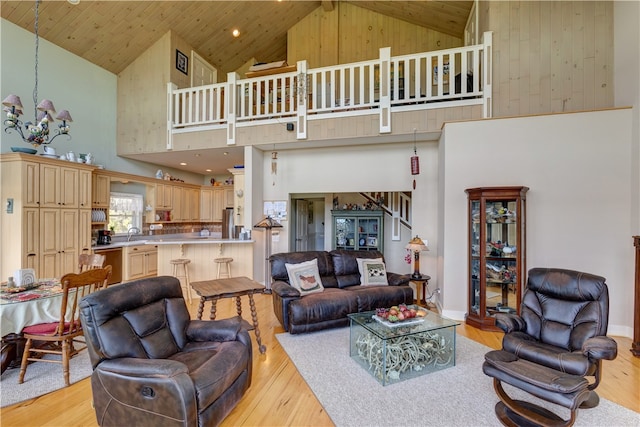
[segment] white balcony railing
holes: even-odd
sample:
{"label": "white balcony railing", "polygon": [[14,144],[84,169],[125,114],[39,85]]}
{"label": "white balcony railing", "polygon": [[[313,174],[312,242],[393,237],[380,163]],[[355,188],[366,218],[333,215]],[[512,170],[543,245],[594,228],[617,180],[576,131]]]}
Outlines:
{"label": "white balcony railing", "polygon": [[382,48],[379,59],[319,68],[308,69],[306,61],[298,61],[295,71],[242,79],[235,73],[228,73],[227,82],[182,89],[178,89],[171,83],[168,88],[168,113],[169,149],[172,134],[219,128],[229,128],[227,144],[235,144],[235,127],[266,124],[285,117],[294,117],[297,122],[298,139],[306,139],[306,121],[325,117],[368,114],[380,114],[380,133],[391,132],[391,114],[395,111],[403,111],[445,107],[455,105],[483,105],[483,116],[491,117],[491,33],[484,33],[482,44],[444,50],[391,57],[391,48]]}

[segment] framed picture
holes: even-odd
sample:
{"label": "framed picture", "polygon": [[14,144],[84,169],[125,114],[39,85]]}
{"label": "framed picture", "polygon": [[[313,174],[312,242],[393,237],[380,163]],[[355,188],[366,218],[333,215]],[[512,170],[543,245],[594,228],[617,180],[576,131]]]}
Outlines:
{"label": "framed picture", "polygon": [[378,245],[377,238],[378,237],[367,237],[367,246],[372,246],[374,247]]}
{"label": "framed picture", "polygon": [[188,75],[188,58],[185,54],[180,51],[176,49],[176,68],[180,71],[186,75]]}

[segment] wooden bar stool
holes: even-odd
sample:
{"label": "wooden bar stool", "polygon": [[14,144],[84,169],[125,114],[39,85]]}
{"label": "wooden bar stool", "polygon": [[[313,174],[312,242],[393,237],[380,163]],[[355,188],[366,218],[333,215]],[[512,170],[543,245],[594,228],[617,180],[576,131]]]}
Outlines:
{"label": "wooden bar stool", "polygon": [[[188,270],[187,265],[192,261],[189,259],[172,259],[169,264],[173,265],[173,276],[179,279],[189,302],[190,304],[192,300],[190,283]],[[179,271],[180,266],[183,268]]]}
{"label": "wooden bar stool", "polygon": [[[218,258],[214,259],[214,261],[217,265],[217,279],[221,278],[221,274],[226,274],[226,278],[231,278],[231,270],[230,266],[232,261],[233,263],[233,258],[228,257],[224,257],[222,258]],[[226,265],[226,272],[222,271],[221,273],[221,267],[223,264]]]}

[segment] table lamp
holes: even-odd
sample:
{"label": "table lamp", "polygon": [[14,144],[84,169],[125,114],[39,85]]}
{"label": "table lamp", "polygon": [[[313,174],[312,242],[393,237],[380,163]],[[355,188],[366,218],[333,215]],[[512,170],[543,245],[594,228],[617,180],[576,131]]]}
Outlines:
{"label": "table lamp", "polygon": [[261,228],[266,230],[265,241],[265,293],[270,295],[271,291],[271,274],[270,263],[269,259],[271,255],[271,230],[274,228],[282,228],[283,226],[275,219],[269,216],[267,216],[256,224],[253,226],[256,228]]}
{"label": "table lamp", "polygon": [[406,248],[414,253],[414,271],[411,278],[420,279],[422,276],[419,270],[420,252],[429,250],[426,244],[417,235],[407,244]]}

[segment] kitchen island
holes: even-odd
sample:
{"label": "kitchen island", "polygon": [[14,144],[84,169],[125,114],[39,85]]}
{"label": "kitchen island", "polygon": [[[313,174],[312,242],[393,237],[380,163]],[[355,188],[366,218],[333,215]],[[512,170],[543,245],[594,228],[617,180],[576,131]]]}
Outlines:
{"label": "kitchen island", "polygon": [[[157,275],[173,275],[173,269],[170,260],[180,258],[187,258],[191,260],[189,267],[190,282],[215,279],[217,274],[217,267],[213,259],[221,257],[230,257],[234,259],[231,265],[232,276],[236,277],[243,276],[253,279],[253,246],[254,240],[224,239],[215,237],[189,237],[165,238],[149,240],[144,244],[157,246]],[[191,296],[197,298],[194,292]]]}

